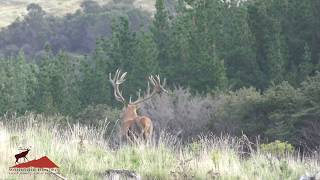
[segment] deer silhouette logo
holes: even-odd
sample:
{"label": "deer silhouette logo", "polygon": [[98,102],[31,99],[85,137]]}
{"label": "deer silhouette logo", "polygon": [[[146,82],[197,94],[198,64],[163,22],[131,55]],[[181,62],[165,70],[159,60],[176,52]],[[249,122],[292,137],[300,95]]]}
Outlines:
{"label": "deer silhouette logo", "polygon": [[24,158],[24,160],[30,161],[26,158],[28,157],[26,157],[30,150],[30,148],[25,149],[21,149],[21,148],[18,150],[25,150],[20,153],[15,155],[16,160],[15,163],[20,163],[18,162],[20,158]]}

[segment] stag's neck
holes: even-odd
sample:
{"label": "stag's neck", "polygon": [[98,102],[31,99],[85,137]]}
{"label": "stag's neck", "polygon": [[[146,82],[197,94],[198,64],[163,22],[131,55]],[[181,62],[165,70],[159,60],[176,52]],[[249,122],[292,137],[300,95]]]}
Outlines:
{"label": "stag's neck", "polygon": [[127,121],[134,120],[137,116],[138,118],[138,115],[135,109],[134,111],[129,110],[125,110],[123,114],[123,119],[122,117],[123,121]]}

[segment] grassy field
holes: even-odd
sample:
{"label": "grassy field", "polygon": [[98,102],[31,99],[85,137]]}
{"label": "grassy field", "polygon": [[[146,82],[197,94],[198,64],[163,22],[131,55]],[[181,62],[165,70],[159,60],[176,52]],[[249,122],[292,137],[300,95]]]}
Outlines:
{"label": "grassy field", "polygon": [[[142,176],[142,179],[235,179],[239,180],[270,179],[299,179],[300,176],[307,174],[313,174],[320,170],[319,157],[316,153],[314,157],[306,158],[301,162],[298,157],[292,154],[288,154],[281,158],[259,152],[259,150],[253,150],[248,154],[243,155],[243,149],[250,149],[253,145],[249,143],[246,137],[239,138],[210,136],[200,138],[200,140],[191,144],[182,146],[176,138],[168,135],[162,134],[158,144],[159,145],[139,143],[131,146],[125,145],[115,148],[111,148],[106,139],[102,138],[106,128],[95,129],[78,125],[68,126],[61,127],[53,123],[61,119],[59,116],[47,117],[31,115],[13,119],[2,118],[4,125],[0,125],[0,179],[43,179],[43,176],[18,176],[8,175],[8,167],[13,166],[15,161],[14,154],[18,153],[17,147],[22,146],[31,146],[31,150],[27,157],[31,160],[36,159],[46,155],[60,167],[60,173],[69,179],[101,179],[103,172],[108,169],[123,169],[134,170]],[[83,137],[81,141],[79,137]]]}
{"label": "grassy field", "polygon": [[[3,27],[8,25],[14,21],[17,17],[22,17],[27,13],[26,8],[28,4],[32,3],[36,3],[40,5],[46,12],[56,15],[63,15],[67,13],[71,13],[75,11],[80,8],[80,5],[83,0],[31,0],[33,1],[27,0],[0,0],[0,27]],[[134,4],[137,6],[149,11],[154,11],[154,0],[135,0]],[[100,4],[104,4],[109,2],[112,0],[95,0]]]}

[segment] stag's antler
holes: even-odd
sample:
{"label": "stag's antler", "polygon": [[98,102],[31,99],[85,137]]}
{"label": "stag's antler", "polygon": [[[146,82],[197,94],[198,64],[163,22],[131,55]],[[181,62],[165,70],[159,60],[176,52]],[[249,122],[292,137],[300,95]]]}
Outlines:
{"label": "stag's antler", "polygon": [[124,104],[125,104],[125,100],[123,96],[122,97],[122,93],[119,89],[119,85],[123,83],[126,80],[125,77],[127,73],[128,72],[123,72],[125,73],[121,74],[121,70],[117,69],[116,73],[115,74],[113,79],[112,80],[112,75],[113,74],[109,73],[109,80],[111,83],[114,89],[114,95],[117,101],[122,102]]}
{"label": "stag's antler", "polygon": [[[147,93],[147,96],[142,99],[140,97],[140,92],[139,92],[137,100],[133,102],[129,101],[131,102],[128,104],[136,105],[151,98],[157,93],[164,92],[168,93],[168,91],[164,88],[166,84],[166,80],[165,78],[162,84],[161,83],[160,77],[161,76],[157,75],[155,77],[152,75],[150,75],[149,78]],[[152,92],[150,94],[150,88],[149,81],[152,84],[153,88]]]}
{"label": "stag's antler", "polygon": [[18,150],[30,150],[31,148],[31,146],[27,147],[24,148],[20,146],[19,148],[18,146]]}

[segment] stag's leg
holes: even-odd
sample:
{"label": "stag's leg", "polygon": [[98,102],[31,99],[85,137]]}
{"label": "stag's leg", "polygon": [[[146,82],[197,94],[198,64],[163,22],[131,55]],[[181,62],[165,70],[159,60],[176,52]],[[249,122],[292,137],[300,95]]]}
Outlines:
{"label": "stag's leg", "polygon": [[152,123],[149,129],[149,130],[148,134],[149,132],[148,137],[148,141],[151,141],[152,139],[153,129],[153,125]]}
{"label": "stag's leg", "polygon": [[135,129],[137,133],[138,138],[141,138],[139,139],[143,138],[144,134],[144,124],[142,122],[143,117],[138,116],[135,120]]}
{"label": "stag's leg", "polygon": [[20,159],[16,157],[16,162],[14,163],[19,163],[18,160]]}
{"label": "stag's leg", "polygon": [[134,139],[132,140],[135,142],[137,142],[137,140],[141,140],[143,133],[143,128],[140,122],[139,121],[139,117],[135,118],[135,121],[130,128],[131,134]]}
{"label": "stag's leg", "polygon": [[122,142],[126,143],[130,142],[128,143],[132,143],[132,141],[131,137],[132,137],[130,133],[130,130],[128,130],[126,134],[122,136]]}
{"label": "stag's leg", "polygon": [[127,135],[128,135],[127,138],[131,144],[135,144],[133,143],[135,142],[137,138],[136,135],[133,130],[129,128]]}
{"label": "stag's leg", "polygon": [[147,143],[149,143],[151,141],[153,129],[153,126],[152,125],[150,126],[146,129],[145,128],[144,134],[144,138]]}
{"label": "stag's leg", "polygon": [[129,138],[130,134],[129,133],[130,127],[134,121],[135,120],[131,120],[123,122],[121,129],[121,139],[123,140],[124,137],[126,142],[127,141],[129,140],[130,142],[130,136]]}
{"label": "stag's leg", "polygon": [[145,141],[149,142],[151,140],[151,136],[153,131],[153,125],[151,119],[145,116],[142,116],[140,119],[140,123],[142,124],[143,128],[143,137]]}

